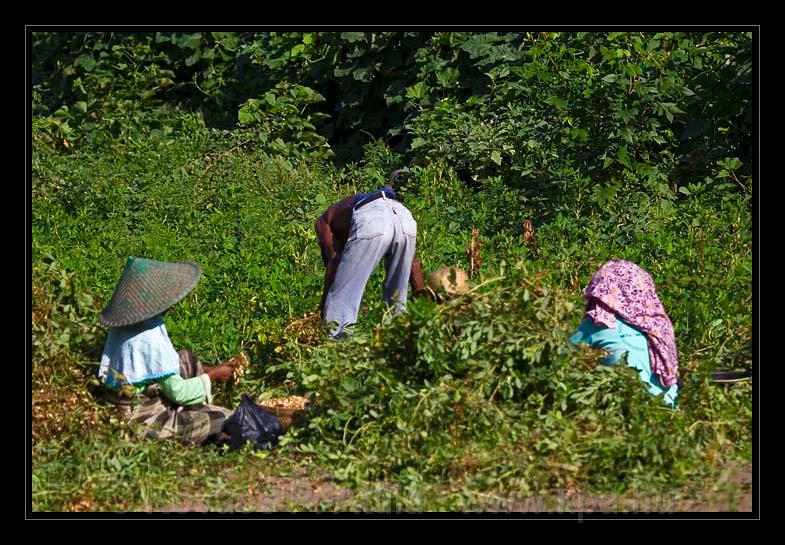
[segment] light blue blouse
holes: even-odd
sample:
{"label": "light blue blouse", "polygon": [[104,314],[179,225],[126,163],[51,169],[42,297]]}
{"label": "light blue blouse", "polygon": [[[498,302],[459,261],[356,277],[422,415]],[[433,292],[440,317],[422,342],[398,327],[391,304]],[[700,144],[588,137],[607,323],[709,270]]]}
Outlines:
{"label": "light blue blouse", "polygon": [[597,363],[605,365],[617,365],[626,351],[628,366],[637,369],[640,377],[649,392],[656,396],[662,395],[665,402],[674,408],[678,392],[678,385],[674,384],[669,388],[664,387],[657,376],[652,374],[650,364],[648,348],[648,342],[645,335],[617,317],[615,329],[596,325],[589,317],[585,317],[575,334],[571,338],[572,344],[586,343],[594,347],[607,350],[611,353]]}
{"label": "light blue blouse", "polygon": [[[125,327],[114,327],[109,329],[99,368],[99,378],[105,377],[107,385],[117,389],[123,385],[116,379],[115,374],[119,373],[125,376],[128,383],[138,386],[156,382],[170,376],[179,375],[180,371],[179,357],[170,340],[162,316],[158,315],[145,321]],[[109,372],[110,367],[115,373]]]}

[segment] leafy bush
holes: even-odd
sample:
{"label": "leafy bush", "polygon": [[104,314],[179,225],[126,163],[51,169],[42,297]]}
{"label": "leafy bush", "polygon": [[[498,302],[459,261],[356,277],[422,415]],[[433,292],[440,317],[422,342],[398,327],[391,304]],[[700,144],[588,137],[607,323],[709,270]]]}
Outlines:
{"label": "leafy bush", "polygon": [[[752,161],[749,140],[751,37],[740,33],[442,33],[46,33],[34,35],[32,199],[34,451],[34,506],[43,509],[68,507],[84,494],[102,508],[162,504],[192,484],[226,495],[251,486],[239,476],[230,484],[189,475],[219,461],[214,452],[196,463],[168,444],[130,445],[122,429],[89,394],[105,333],[94,321],[129,255],[200,262],[204,274],[197,288],[166,317],[175,347],[191,349],[213,364],[245,346],[254,358],[240,390],[259,396],[318,391],[320,398],[308,429],[289,432],[274,455],[277,465],[320,464],[359,495],[394,485],[441,508],[456,509],[478,494],[528,495],[560,488],[617,491],[691,485],[689,480],[718,470],[725,461],[752,457],[752,392],[749,383],[724,388],[708,383],[711,370],[726,366],[752,367]],[[414,299],[406,314],[391,318],[377,293],[383,270],[371,277],[353,341],[327,344],[315,316],[324,272],[312,223],[329,204],[349,194],[375,189],[398,168],[405,168],[395,187],[418,221],[417,253],[427,272],[447,264],[473,271],[474,293],[443,306]],[[676,330],[683,384],[676,412],[645,393],[631,370],[594,368],[595,352],[573,348],[565,339],[582,315],[581,291],[597,268],[611,257],[633,260],[651,273]],[[139,483],[154,477],[156,486],[132,489],[110,478],[114,470]],[[222,467],[250,467],[249,453],[232,453]],[[235,406],[241,391],[217,387],[220,403]],[[155,465],[174,458],[174,469]],[[345,163],[332,164],[330,149]]]}
{"label": "leafy bush", "polygon": [[595,489],[623,491],[632,486],[673,486],[707,468],[701,465],[712,446],[701,442],[705,430],[690,424],[692,411],[702,411],[696,398],[687,398],[681,410],[673,411],[645,392],[635,372],[624,368],[594,367],[599,351],[572,347],[567,338],[583,312],[574,295],[542,283],[548,271],[534,272],[521,263],[502,278],[442,307],[422,298],[412,303],[407,314],[385,318],[364,336],[347,343],[328,344],[291,359],[296,348],[285,344],[280,351],[289,357],[278,365],[268,367],[267,373],[278,374],[283,369],[302,390],[320,392],[319,411],[299,440],[296,451],[315,454],[326,463],[338,463],[337,477],[357,483],[383,478],[406,482],[414,476],[462,484],[468,488],[526,495],[535,490],[582,486]]}
{"label": "leafy bush", "polygon": [[314,122],[329,116],[318,112],[302,117],[302,112],[308,105],[325,101],[324,97],[307,87],[280,82],[273,90],[267,92],[262,99],[250,99],[241,106],[238,117],[240,127],[250,128],[261,144],[268,144],[271,152],[289,156],[308,154],[313,158],[320,159],[335,156],[324,137],[315,132]]}

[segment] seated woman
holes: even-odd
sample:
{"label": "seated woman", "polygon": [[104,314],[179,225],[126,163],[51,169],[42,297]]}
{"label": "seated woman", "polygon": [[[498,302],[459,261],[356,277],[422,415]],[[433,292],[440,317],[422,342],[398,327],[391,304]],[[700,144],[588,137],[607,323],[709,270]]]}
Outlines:
{"label": "seated woman", "polygon": [[583,295],[586,302],[586,315],[571,340],[574,344],[583,343],[610,351],[609,355],[598,363],[606,365],[617,365],[626,352],[628,366],[635,368],[650,394],[661,396],[668,405],[675,406],[678,390],[678,362],[673,327],[656,293],[654,282],[647,272],[633,263],[622,260],[611,260],[603,265],[592,278]]}
{"label": "seated woman", "polygon": [[216,381],[225,382],[233,376],[234,369],[226,364],[213,367],[203,366],[195,355],[187,350],[175,351],[162,318],[167,310],[182,299],[195,287],[201,274],[201,268],[193,263],[168,263],[132,257],[128,261],[110,301],[100,314],[99,321],[110,328],[101,359],[98,378],[105,380],[107,400],[118,406],[124,418],[141,426],[140,431],[146,438],[163,439],[172,437],[180,441],[200,446],[220,438],[223,423],[234,412],[212,404],[211,384]]}

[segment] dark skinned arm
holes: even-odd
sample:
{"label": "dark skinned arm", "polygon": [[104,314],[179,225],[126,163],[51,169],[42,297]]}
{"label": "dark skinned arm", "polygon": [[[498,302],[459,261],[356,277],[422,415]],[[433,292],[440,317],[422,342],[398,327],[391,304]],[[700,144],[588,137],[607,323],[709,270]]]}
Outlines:
{"label": "dark skinned arm", "polygon": [[334,280],[343,250],[349,233],[351,222],[352,206],[355,196],[353,195],[341,200],[330,207],[316,220],[315,228],[325,266],[325,276],[323,292],[319,308],[323,313],[326,297]]}
{"label": "dark skinned arm", "polygon": [[[323,313],[326,297],[332,285],[349,232],[351,224],[352,206],[356,195],[352,195],[331,206],[316,220],[315,228],[326,270],[323,291],[319,309]],[[414,258],[410,274],[410,286],[415,293],[420,292],[425,288],[424,275],[420,261]]]}
{"label": "dark skinned arm", "polygon": [[226,382],[232,378],[234,374],[234,368],[226,364],[221,364],[216,366],[209,366],[203,365],[203,369],[213,383],[216,382]]}
{"label": "dark skinned arm", "polygon": [[315,228],[321,251],[321,253],[325,267],[325,273],[323,291],[319,307],[319,311],[323,314],[326,296],[333,281],[336,272],[340,254],[336,250],[334,243],[335,239],[331,228],[329,222],[326,218],[328,212],[326,212],[316,220]]}
{"label": "dark skinned arm", "polygon": [[410,275],[410,284],[412,289],[415,294],[419,292],[425,288],[424,276],[421,264],[418,259],[413,259]]}
{"label": "dark skinned arm", "polygon": [[324,264],[326,266],[329,261],[334,258],[337,253],[334,244],[334,237],[328,221],[324,218],[326,213],[316,219],[315,228]]}

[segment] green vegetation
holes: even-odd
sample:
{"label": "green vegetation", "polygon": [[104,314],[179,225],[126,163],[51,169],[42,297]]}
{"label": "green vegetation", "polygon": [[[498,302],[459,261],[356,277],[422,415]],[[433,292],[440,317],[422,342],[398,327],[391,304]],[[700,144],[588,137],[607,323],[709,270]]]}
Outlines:
{"label": "green vegetation", "polygon": [[[489,497],[519,498],[575,489],[601,494],[700,490],[730,464],[752,460],[752,389],[748,383],[727,387],[708,384],[714,368],[752,365],[752,262],[751,35],[747,33],[446,33],[49,33],[33,35],[33,355],[33,510],[130,510],[171,507],[192,496],[214,508],[261,508],[245,497],[265,479],[327,479],[351,494],[274,504],[277,509],[468,509]],[[132,442],[125,426],[94,397],[93,378],[107,332],[95,322],[129,256],[200,262],[204,274],[197,288],[166,316],[174,346],[190,349],[212,364],[245,347],[252,351],[252,367],[239,388],[219,387],[219,401],[235,407],[242,392],[257,395],[320,393],[307,428],[291,430],[272,453],[194,451],[171,443]],[[405,167],[399,191],[418,221],[418,253],[427,272],[448,263],[470,269],[467,247],[476,228],[482,257],[470,294],[443,305],[416,298],[405,315],[390,317],[379,299],[380,269],[369,282],[354,339],[327,343],[317,325],[303,316],[319,307],[323,270],[312,222],[329,204],[345,195],[378,187],[392,169]],[[634,261],[651,273],[676,330],[683,384],[678,411],[645,394],[631,370],[594,367],[597,352],[571,346],[567,338],[582,318],[582,290],[597,267],[612,257]],[[534,224],[535,240],[523,238],[525,220]]]}

